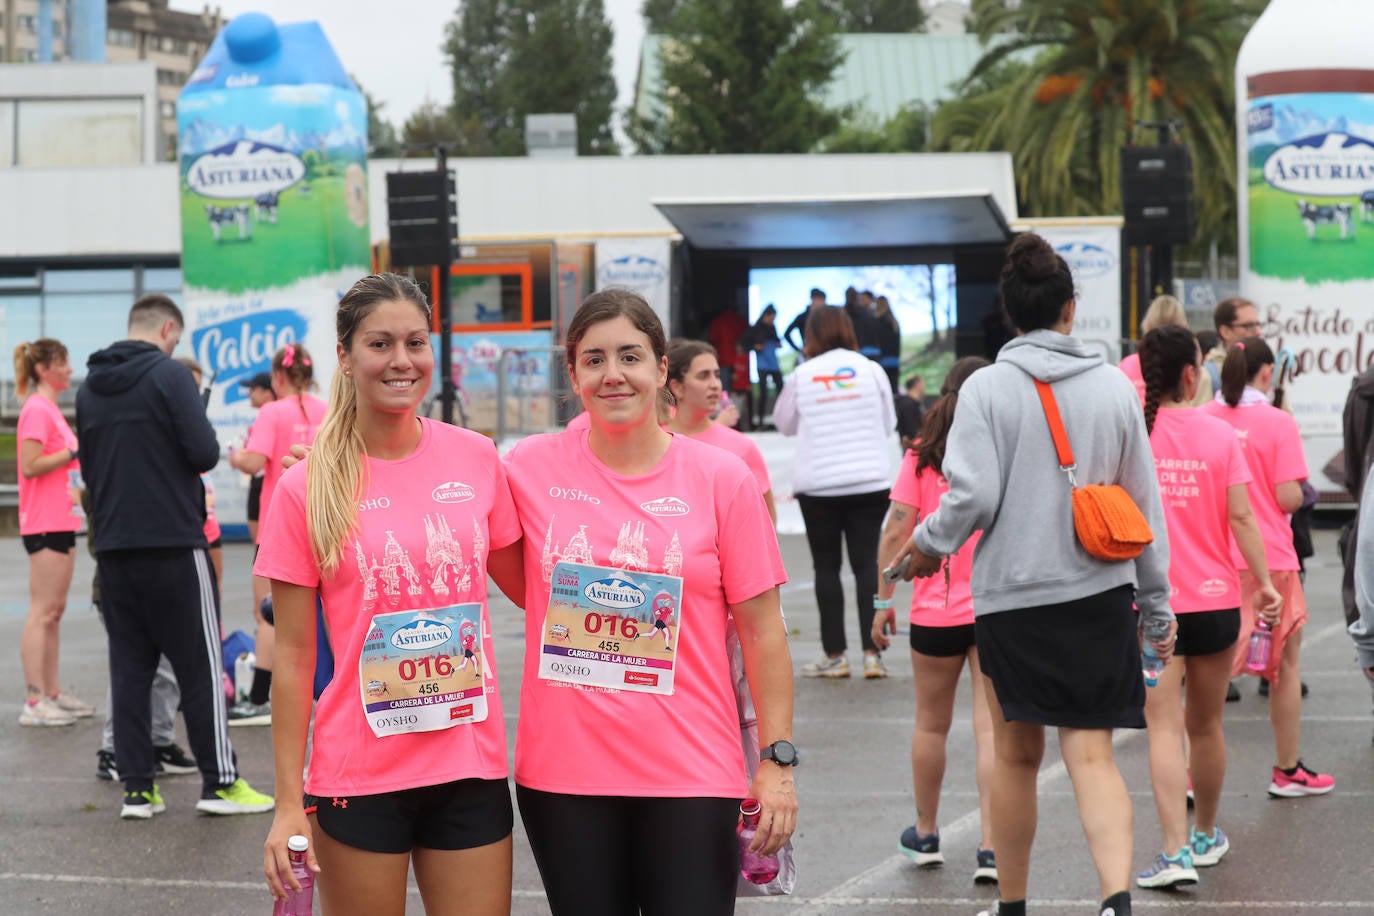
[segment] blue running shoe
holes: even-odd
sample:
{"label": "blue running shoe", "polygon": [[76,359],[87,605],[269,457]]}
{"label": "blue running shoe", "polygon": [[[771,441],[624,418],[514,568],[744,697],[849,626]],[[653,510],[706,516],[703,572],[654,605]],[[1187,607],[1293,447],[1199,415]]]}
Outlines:
{"label": "blue running shoe", "polygon": [[979,848],[976,852],[976,867],[973,877],[975,884],[998,884],[998,874],[994,851],[989,849]]}
{"label": "blue running shoe", "polygon": [[1193,864],[1198,867],[1215,866],[1229,850],[1229,841],[1221,828],[1215,826],[1212,837],[1195,830],[1192,831],[1190,844]]}
{"label": "blue running shoe", "polygon": [[944,864],[944,859],[940,851],[938,830],[928,835],[920,835],[914,825],[905,830],[899,839],[899,851],[913,860],[916,865],[922,867],[933,867]]}
{"label": "blue running shoe", "polygon": [[1143,888],[1169,888],[1197,884],[1198,876],[1194,868],[1189,846],[1184,846],[1174,857],[1161,853],[1151,865],[1136,877],[1136,883]]}

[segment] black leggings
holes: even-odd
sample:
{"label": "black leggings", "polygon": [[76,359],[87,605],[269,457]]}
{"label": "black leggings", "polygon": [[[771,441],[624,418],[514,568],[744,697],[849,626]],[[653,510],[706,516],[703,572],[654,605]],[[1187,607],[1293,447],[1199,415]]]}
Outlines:
{"label": "black leggings", "polygon": [[847,547],[849,562],[856,584],[861,642],[865,651],[877,651],[870,634],[874,614],[874,598],[877,588],[877,557],[882,525],[888,507],[889,491],[885,489],[861,494],[822,497],[796,494],[803,515],[809,547],[812,554],[816,597],[820,615],[822,645],[827,655],[837,655],[847,649],[844,620],[844,595],[840,577],[842,540]]}
{"label": "black leggings", "polygon": [[781,371],[771,370],[759,370],[759,402],[757,409],[758,425],[762,426],[768,418],[769,388],[771,379],[774,401],[781,391],[783,384],[783,377]]}
{"label": "black leggings", "polygon": [[535,790],[516,784],[516,799],[553,916],[729,916],[734,913],[739,857],[735,830],[739,808],[738,799],[702,798],[643,798],[569,795]]}

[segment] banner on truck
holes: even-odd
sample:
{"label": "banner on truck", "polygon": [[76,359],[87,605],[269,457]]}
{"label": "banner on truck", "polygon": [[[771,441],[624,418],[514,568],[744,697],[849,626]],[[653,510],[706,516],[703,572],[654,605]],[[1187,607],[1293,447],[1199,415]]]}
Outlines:
{"label": "banner on truck", "polygon": [[596,288],[625,287],[640,293],[659,317],[666,331],[671,335],[673,326],[671,320],[671,240],[665,237],[647,237],[643,238],[620,238],[597,240],[595,250]]}

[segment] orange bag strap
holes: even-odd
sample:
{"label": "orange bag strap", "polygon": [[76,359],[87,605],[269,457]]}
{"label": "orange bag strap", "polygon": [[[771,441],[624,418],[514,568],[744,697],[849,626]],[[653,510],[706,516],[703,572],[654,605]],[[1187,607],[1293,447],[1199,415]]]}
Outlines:
{"label": "orange bag strap", "polygon": [[1032,378],[1043,407],[1062,470],[1068,475],[1072,486],[1077,487],[1075,476],[1076,465],[1073,454],[1051,385],[1039,379]]}

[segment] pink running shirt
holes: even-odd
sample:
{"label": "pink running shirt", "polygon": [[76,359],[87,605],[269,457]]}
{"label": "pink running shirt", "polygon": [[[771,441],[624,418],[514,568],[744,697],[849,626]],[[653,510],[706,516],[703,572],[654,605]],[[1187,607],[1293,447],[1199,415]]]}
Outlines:
{"label": "pink running shirt", "polygon": [[[82,524],[82,515],[73,511],[75,505],[70,477],[72,471],[79,471],[79,462],[71,462],[46,474],[31,479],[18,474],[20,535],[78,531]],[[36,393],[31,393],[22,405],[16,432],[16,458],[25,440],[39,441],[42,455],[48,455],[77,446],[77,438],[55,403]]]}
{"label": "pink running shirt", "polygon": [[766,464],[759,448],[749,437],[735,430],[713,421],[701,434],[691,437],[724,449],[741,458],[753,474],[761,492],[768,493],[771,489],[771,482]]}
{"label": "pink running shirt", "polygon": [[1141,368],[1139,354],[1130,354],[1122,359],[1118,367],[1134,385],[1139,398],[1143,406],[1146,394],[1146,387]]}
{"label": "pink running shirt", "polygon": [[[948,588],[943,572],[924,579],[914,579],[909,624],[930,627],[950,627],[972,624],[974,620],[974,607],[971,590],[971,578],[974,553],[982,532],[975,532],[949,560]],[[907,450],[890,494],[890,501],[910,505],[917,511],[917,522],[935,511],[942,496],[949,488],[946,479],[934,468],[924,468],[917,474],[918,457],[915,451]]]}
{"label": "pink running shirt", "polygon": [[1227,487],[1249,483],[1252,477],[1233,430],[1227,424],[1198,409],[1159,409],[1150,438],[1167,527],[1170,558],[1169,578],[1173,590],[1170,605],[1177,614],[1235,608],[1241,605],[1239,573],[1233,558],[1234,542],[1230,527]]}
{"label": "pink running shirt", "polygon": [[291,396],[264,404],[250,428],[244,450],[264,455],[267,459],[264,469],[259,518],[267,519],[271,500],[283,472],[281,461],[292,445],[311,445],[327,411],[327,402],[313,395],[305,394],[299,398]]}
{"label": "pink running shirt", "polygon": [[[521,536],[503,467],[490,440],[466,430],[422,419],[422,440],[412,456],[396,461],[367,460],[367,488],[360,503],[360,535],[347,541],[339,568],[323,582],[311,551],[305,509],[307,461],[284,473],[278,499],[264,519],[254,574],[319,590],[337,664],[334,677],[316,705],[311,758],[305,788],[310,794],[329,796],[365,795],[440,784],[466,778],[503,779],[508,775],[506,738],[487,611],[486,559],[490,550],[512,545]],[[374,615],[466,603],[482,603],[482,648],[488,710],[486,720],[443,730],[376,737],[370,728],[361,704],[359,661]]]}
{"label": "pink running shirt", "polygon": [[[1232,408],[1222,401],[1213,399],[1199,409],[1228,423],[1234,430],[1252,476],[1248,491],[1252,508],[1258,523],[1265,547],[1266,560],[1271,570],[1295,571],[1299,569],[1289,517],[1278,505],[1275,490],[1276,484],[1307,479],[1308,471],[1296,420],[1283,410],[1264,403]],[[1248,568],[1238,549],[1233,544],[1232,559],[1238,569]]]}
{"label": "pink running shirt", "polygon": [[[525,661],[515,759],[517,784],[538,790],[565,794],[649,797],[741,797],[747,786],[737,710],[725,640],[728,605],[754,598],[787,580],[777,541],[759,490],[744,463],[723,450],[683,436],[674,436],[664,457],[650,473],[631,478],[614,473],[592,454],[585,431],[527,437],[508,453],[505,460],[524,536],[527,607]],[[628,569],[683,577],[679,624],[672,636],[675,662],[674,694],[664,695],[579,687],[537,677],[553,568],[560,561]]]}

